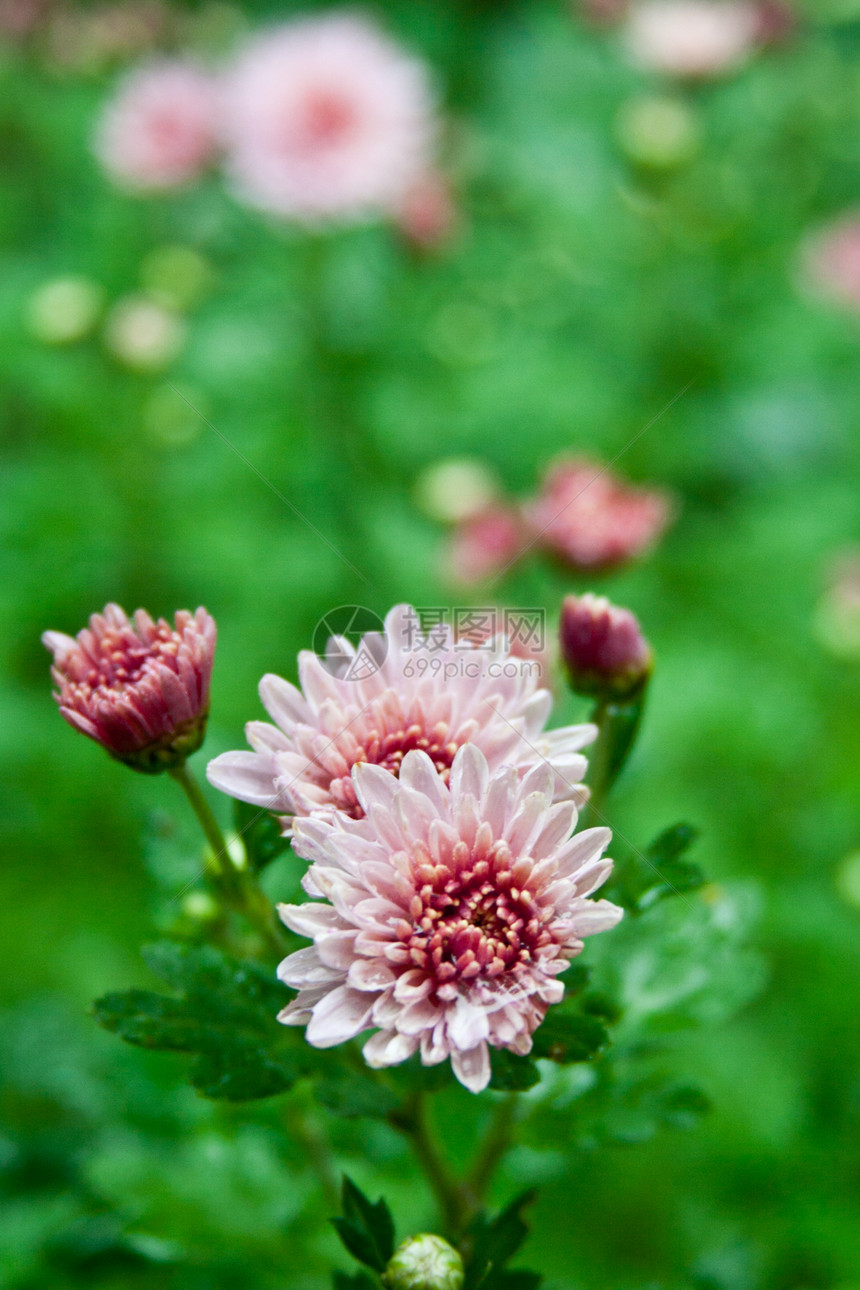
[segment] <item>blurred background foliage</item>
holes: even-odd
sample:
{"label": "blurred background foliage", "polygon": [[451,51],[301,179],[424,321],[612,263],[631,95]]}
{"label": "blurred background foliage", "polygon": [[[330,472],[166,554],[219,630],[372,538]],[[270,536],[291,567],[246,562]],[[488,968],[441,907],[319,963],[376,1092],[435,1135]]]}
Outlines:
{"label": "blurred background foliage", "polygon": [[[512,492],[525,493],[554,454],[573,449],[673,490],[682,504],[672,531],[650,560],[595,585],[638,613],[659,655],[643,737],[610,808],[613,825],[640,846],[675,818],[701,828],[695,856],[711,881],[691,911],[669,901],[655,909],[649,944],[625,950],[626,925],[586,951],[602,983],[616,982],[630,1019],[675,997],[696,1011],[697,971],[712,980],[699,1029],[675,1033],[667,1062],[680,1090],[590,1110],[591,1067],[561,1081],[496,1183],[499,1203],[524,1179],[541,1184],[528,1260],[555,1287],[699,1287],[703,1290],[857,1290],[860,1216],[860,667],[818,624],[832,557],[859,539],[858,317],[813,296],[798,270],[798,250],[810,229],[860,203],[860,5],[810,3],[792,37],[723,82],[669,88],[625,60],[617,39],[555,0],[479,5],[460,0],[395,0],[375,6],[390,30],[432,64],[447,108],[446,160],[459,214],[447,243],[421,255],[383,225],[308,236],[237,206],[214,179],[173,197],[133,198],[111,188],[90,154],[92,125],[118,69],[130,59],[62,39],[6,39],[0,59],[0,369],[3,387],[0,774],[3,780],[4,854],[1,870],[0,1286],[319,1288],[337,1254],[327,1204],[306,1165],[319,1125],[306,1088],[248,1109],[207,1103],[185,1085],[179,1060],[127,1049],[86,1014],[95,994],[152,981],[137,952],[153,925],[176,917],[192,832],[171,784],[132,775],[62,725],[50,697],[41,630],[76,631],[107,599],[161,613],[205,603],[221,625],[207,755],[239,745],[242,722],[260,714],[255,684],[267,669],[290,676],[322,613],[339,604],[461,603],[439,572],[444,533],[416,504],[416,481],[433,462],[464,454],[485,460]],[[373,1196],[382,1180],[404,1235],[433,1220],[403,1147],[379,1124],[341,1121],[338,1158]],[[130,295],[167,293],[177,319],[172,358],[132,360],[116,342],[116,305]],[[251,4],[174,7],[172,41],[204,51],[291,7]],[[93,327],[73,343],[47,343],[45,285],[72,276],[87,280]],[[562,594],[596,584],[531,561],[492,592],[509,603],[558,608]],[[640,107],[657,93],[681,108],[690,140],[685,156],[656,164]],[[462,1151],[469,1095],[454,1090],[439,1109],[450,1150]],[[266,873],[273,897],[295,891],[298,864],[284,860]],[[720,921],[755,949],[725,959]]]}

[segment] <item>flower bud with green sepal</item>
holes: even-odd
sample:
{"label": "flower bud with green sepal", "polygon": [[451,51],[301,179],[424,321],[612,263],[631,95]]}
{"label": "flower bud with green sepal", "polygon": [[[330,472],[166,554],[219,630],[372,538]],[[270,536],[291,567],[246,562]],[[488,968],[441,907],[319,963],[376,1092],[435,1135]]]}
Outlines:
{"label": "flower bud with green sepal", "polygon": [[461,1290],[464,1283],[464,1267],[462,1259],[457,1250],[440,1236],[425,1233],[410,1238],[403,1242],[394,1253],[381,1278],[388,1290]]}

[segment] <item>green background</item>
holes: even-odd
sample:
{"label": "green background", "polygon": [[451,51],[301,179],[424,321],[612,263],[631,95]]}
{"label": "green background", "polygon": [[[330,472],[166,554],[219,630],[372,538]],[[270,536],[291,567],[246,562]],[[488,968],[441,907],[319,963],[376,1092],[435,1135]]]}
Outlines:
{"label": "green background", "polygon": [[[690,1132],[623,1116],[606,1136],[576,1135],[577,1108],[560,1096],[542,1141],[537,1128],[497,1180],[499,1204],[524,1177],[542,1184],[524,1260],[554,1287],[694,1286],[717,1290],[856,1290],[860,1283],[860,900],[843,862],[860,847],[860,667],[822,647],[814,627],[830,559],[860,537],[860,336],[857,318],[810,296],[799,279],[797,253],[808,230],[860,202],[860,20],[849,5],[816,6],[789,41],[723,83],[669,88],[626,62],[615,34],[593,30],[559,2],[479,6],[416,0],[377,7],[389,29],[434,66],[448,120],[445,149],[461,215],[455,236],[432,255],[416,255],[386,226],[352,228],[314,239],[235,205],[214,177],[179,195],[137,200],[112,189],[89,153],[93,123],[119,68],[111,59],[61,67],[38,38],[4,47],[0,62],[0,373],[3,395],[0,759],[4,824],[1,888],[0,1286],[322,1287],[339,1252],[305,1154],[319,1122],[306,1088],[250,1109],[207,1104],[184,1085],[182,1059],[143,1054],[98,1031],[86,1008],[105,989],[152,984],[137,947],[178,913],[173,894],[195,875],[194,835],[172,783],[131,774],[64,726],[51,701],[41,630],[75,631],[108,600],[162,614],[204,603],[220,623],[207,756],[242,745],[243,721],[260,715],[256,681],[269,669],[295,679],[295,658],[324,612],[339,604],[461,604],[438,574],[444,531],[415,504],[415,478],[436,460],[466,454],[486,459],[513,493],[527,493],[552,455],[574,449],[676,492],[681,508],[667,539],[649,560],[599,584],[528,560],[496,590],[506,603],[558,607],[563,593],[596,585],[638,613],[659,656],[643,736],[608,814],[639,845],[678,818],[701,827],[696,861],[745,918],[747,1006],[673,1038],[668,1065],[707,1092],[713,1110]],[[100,328],[73,346],[44,345],[27,323],[34,291],[71,273],[99,283],[108,306],[152,280],[154,251],[173,244],[194,249],[207,265],[180,355],[162,372],[132,372],[106,349]],[[359,1121],[339,1126],[340,1159],[374,1197],[384,1181],[402,1236],[435,1220],[402,1147],[381,1127]],[[696,154],[673,170],[638,163],[619,134],[619,112],[650,93],[671,94],[693,115]],[[249,5],[183,13],[183,43],[289,11]],[[476,1109],[466,1093],[442,1106],[439,1125],[456,1156]],[[295,890],[295,860],[267,876],[273,897]],[[710,966],[693,921],[680,933],[690,960]],[[280,493],[360,569],[360,579],[276,494]],[[610,965],[613,933],[585,958]]]}

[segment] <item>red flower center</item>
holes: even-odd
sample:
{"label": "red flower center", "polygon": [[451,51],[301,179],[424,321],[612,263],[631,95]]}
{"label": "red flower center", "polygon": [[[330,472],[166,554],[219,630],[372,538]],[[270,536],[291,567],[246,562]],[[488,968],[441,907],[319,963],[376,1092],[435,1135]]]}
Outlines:
{"label": "red flower center", "polygon": [[[364,762],[379,765],[398,778],[403,759],[408,752],[418,750],[425,752],[432,760],[438,773],[447,785],[452,763],[459,746],[450,736],[448,725],[440,721],[430,732],[419,724],[387,733],[374,730],[365,741],[361,756],[354,763]],[[351,775],[331,780],[329,792],[337,807],[356,819],[363,818],[364,812],[357,798]]]}
{"label": "red flower center", "polygon": [[469,854],[464,842],[457,845],[452,863],[435,864],[426,857],[414,865],[416,891],[410,911],[412,921],[402,920],[396,929],[404,948],[403,960],[433,978],[432,997],[449,998],[457,994],[455,981],[470,981],[480,977],[491,981],[534,959],[538,950],[552,939],[532,892],[524,885],[518,885],[507,845],[501,841],[489,849]]}

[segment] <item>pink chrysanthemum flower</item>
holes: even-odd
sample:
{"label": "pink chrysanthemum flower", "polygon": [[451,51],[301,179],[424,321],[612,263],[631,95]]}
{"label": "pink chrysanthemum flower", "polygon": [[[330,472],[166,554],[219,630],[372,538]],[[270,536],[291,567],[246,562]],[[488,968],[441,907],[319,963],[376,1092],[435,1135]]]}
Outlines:
{"label": "pink chrysanthemum flower", "polygon": [[42,641],[55,657],[51,673],[59,689],[55,696],[66,722],[101,745],[114,757],[142,772],[154,773],[180,764],[202,744],[208,711],[210,681],[216,642],[216,621],[201,606],[194,615],[184,610],[176,613],[174,630],[163,618],[155,622],[139,608],[131,621],[120,607],[110,603],[74,638],[53,630],[43,634]]}
{"label": "pink chrysanthemum flower", "polygon": [[133,190],[159,190],[181,185],[198,176],[210,160],[216,145],[217,111],[217,93],[214,80],[199,68],[185,61],[164,59],[138,68],[127,77],[105,109],[96,136],[95,148],[100,161],[115,180]]}
{"label": "pink chrysanthemum flower", "polygon": [[401,604],[387,614],[384,634],[367,634],[355,648],[344,638],[332,638],[326,660],[307,650],[299,655],[300,690],[276,675],[265,675],[260,685],[261,700],[277,725],[253,721],[245,729],[254,752],[228,752],[208,764],[209,781],[224,792],[287,817],[335,810],[360,819],[363,810],[353,782],[353,767],[365,763],[376,764],[396,778],[406,754],[416,748],[428,753],[444,783],[459,747],[470,742],[480,748],[493,769],[507,762],[525,770],[542,756],[554,764],[557,795],[583,800],[582,778],[587,764],[579,750],[594,739],[596,727],[585,724],[544,732],[552,701],[548,691],[540,688],[533,661],[511,657],[508,640],[502,636],[487,644],[454,639],[451,627],[443,623],[422,634],[418,611]]}
{"label": "pink chrysanthemum flower", "polygon": [[429,168],[435,132],[434,100],[424,66],[408,55],[367,20],[356,15],[330,14],[289,21],[251,41],[227,77],[223,120],[228,169],[239,195],[257,207],[311,223],[330,218],[354,218],[381,211],[392,212]]}
{"label": "pink chrysanthemum flower", "polygon": [[671,518],[672,508],[667,494],[654,489],[633,488],[623,483],[599,465],[582,458],[560,460],[550,469],[538,498],[524,508],[533,533],[533,542],[548,548],[576,569],[590,570],[611,568],[639,556],[661,536]]}
{"label": "pink chrysanthemum flower", "polygon": [[635,61],[647,69],[671,76],[694,79],[713,77],[736,70],[746,61],[754,49],[761,31],[761,22],[758,7],[743,0],[639,0],[631,8],[626,32],[628,48]]}
{"label": "pink chrysanthemum flower", "polygon": [[522,780],[513,766],[490,772],[482,752],[472,743],[457,752],[447,788],[428,755],[413,751],[404,758],[399,782],[375,765],[356,768],[355,784],[370,826],[343,818],[297,821],[295,849],[312,863],[304,879],[305,890],[329,903],[280,906],[282,920],[295,932],[313,938],[314,945],[289,956],[279,967],[279,977],[300,993],[278,1016],[286,1024],[307,1025],[307,1041],[321,1049],[339,1044],[372,1027],[379,1028],[362,1049],[373,1068],[399,1064],[418,1050],[425,1066],[450,1058],[457,1080],[477,1093],[490,1079],[489,1045],[525,1055],[549,1006],[564,997],[560,975],[583,947],[583,938],[614,926],[623,912],[608,901],[587,899],[608,877],[612,862],[601,858],[610,837],[609,829],[592,829],[570,838],[577,814],[573,803],[553,804],[555,774],[551,766],[538,762]]}

